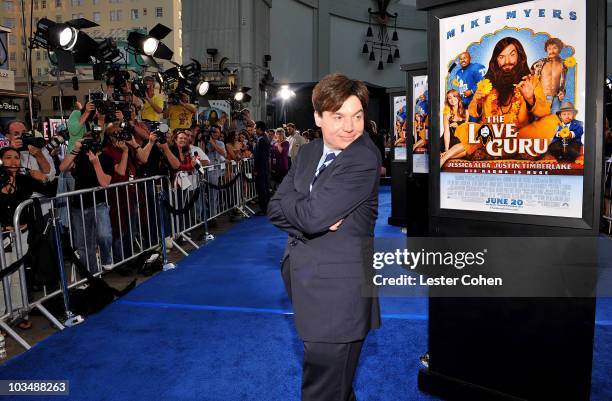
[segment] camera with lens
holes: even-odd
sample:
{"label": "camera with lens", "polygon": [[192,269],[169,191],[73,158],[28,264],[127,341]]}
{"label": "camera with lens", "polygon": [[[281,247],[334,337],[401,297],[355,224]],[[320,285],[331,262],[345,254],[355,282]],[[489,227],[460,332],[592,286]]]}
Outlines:
{"label": "camera with lens", "polygon": [[200,131],[199,138],[195,138],[196,141],[200,141],[206,143],[210,142],[211,136],[211,132],[210,127],[203,125],[204,126],[200,126]]}
{"label": "camera with lens", "polygon": [[89,94],[88,101],[94,104],[95,107],[98,113],[105,115],[107,114],[107,97],[105,93],[101,92],[90,92]]}
{"label": "camera with lens", "polygon": [[51,138],[50,138],[48,142],[45,146],[47,150],[51,153],[56,150],[63,144],[67,141],[65,139],[63,136],[57,135]]}
{"label": "camera with lens", "polygon": [[146,96],[146,86],[141,78],[136,80],[132,81],[131,86],[131,90],[134,96],[141,98],[147,97]]}
{"label": "camera with lens", "polygon": [[131,114],[131,107],[130,103],[126,102],[124,96],[119,94],[116,98],[114,93],[112,101],[108,101],[106,105],[107,109],[107,113],[105,115],[105,121],[108,123],[113,123],[117,121],[116,112],[119,111],[123,114],[124,121],[129,121]]}
{"label": "camera with lens", "polygon": [[41,137],[36,137],[34,133],[30,131],[25,133],[21,136],[22,143],[23,141],[22,149],[19,150],[27,150],[29,145],[33,146],[37,148],[41,149],[46,146],[45,145],[45,139]]}
{"label": "camera with lens", "polygon": [[86,153],[90,151],[95,154],[101,152],[102,150],[102,146],[98,139],[92,138],[85,138],[81,140],[81,152]]}
{"label": "camera with lens", "polygon": [[163,144],[167,143],[167,134],[169,130],[169,128],[167,124],[159,122],[151,122],[150,124],[150,128],[153,134],[157,137],[157,141],[159,144]]}
{"label": "camera with lens", "polygon": [[103,127],[97,126],[93,126],[92,130],[81,140],[81,152],[84,153],[91,151],[94,153],[98,153],[102,151],[102,145],[100,139],[103,132]]}
{"label": "camera with lens", "polygon": [[135,133],[134,127],[133,127],[127,122],[123,122],[119,125],[121,129],[116,135],[117,140],[122,141],[131,141]]}

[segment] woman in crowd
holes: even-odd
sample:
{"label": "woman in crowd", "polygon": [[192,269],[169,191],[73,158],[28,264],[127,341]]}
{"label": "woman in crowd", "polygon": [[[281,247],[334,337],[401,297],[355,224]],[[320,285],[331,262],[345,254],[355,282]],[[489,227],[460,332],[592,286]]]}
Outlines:
{"label": "woman in crowd", "polygon": [[248,132],[246,129],[242,129],[239,134],[238,138],[241,145],[241,152],[242,158],[249,158],[253,156],[251,145],[251,143],[248,138]]}
{"label": "woman in crowd", "polygon": [[285,134],[285,130],[282,128],[278,128],[275,133],[274,138],[274,143],[271,149],[271,166],[272,178],[276,186],[280,185],[280,184],[287,173],[289,168],[289,162],[288,158],[289,152],[289,143],[286,139]]}
{"label": "woman in crowd", "polygon": [[238,161],[242,159],[241,150],[241,145],[238,139],[235,131],[230,131],[227,135],[225,141],[225,146],[227,153],[227,160],[233,160]]}
{"label": "woman in crowd", "polygon": [[194,171],[195,161],[190,153],[189,140],[189,135],[182,129],[178,129],[173,132],[172,139],[173,145],[169,146],[173,155],[178,159],[179,163],[178,168],[174,169],[173,173],[171,177],[172,179],[176,178],[176,173],[181,172],[190,173]]}

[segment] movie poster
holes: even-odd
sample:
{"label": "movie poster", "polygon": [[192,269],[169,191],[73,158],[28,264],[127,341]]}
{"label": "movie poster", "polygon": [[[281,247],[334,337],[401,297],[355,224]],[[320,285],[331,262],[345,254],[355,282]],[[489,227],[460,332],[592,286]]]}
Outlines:
{"label": "movie poster", "polygon": [[394,118],[394,160],[407,160],[406,147],[407,116],[406,101],[406,96],[395,96],[393,99],[394,108],[393,112]]}
{"label": "movie poster", "polygon": [[198,110],[197,120],[199,125],[209,127],[213,125],[217,125],[221,126],[222,130],[229,130],[230,122],[231,106],[228,100],[208,100],[209,106],[207,107],[199,107]]}
{"label": "movie poster", "polygon": [[[50,118],[48,119],[49,125],[49,136],[46,138],[50,138],[56,135],[62,123],[62,119],[56,119]],[[67,121],[66,119],[66,123],[67,125]]]}
{"label": "movie poster", "polygon": [[585,114],[586,0],[538,0],[440,19],[440,150],[441,154],[440,205],[442,209],[466,210],[582,218],[584,146],[589,144],[589,133],[584,132],[583,118]]}
{"label": "movie poster", "polygon": [[428,91],[428,81],[426,75],[412,77],[412,114],[413,156],[413,173],[429,173],[428,151],[429,131],[429,114]]}

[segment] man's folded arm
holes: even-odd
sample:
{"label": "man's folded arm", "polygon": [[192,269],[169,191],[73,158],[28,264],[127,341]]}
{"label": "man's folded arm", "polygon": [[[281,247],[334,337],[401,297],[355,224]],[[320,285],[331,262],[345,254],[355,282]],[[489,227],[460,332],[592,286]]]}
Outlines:
{"label": "man's folded arm", "polygon": [[283,193],[279,200],[283,215],[290,225],[308,235],[313,235],[327,231],[330,227],[348,216],[354,209],[371,196],[373,189],[379,178],[378,165],[376,157],[368,155],[367,159],[363,159],[341,166],[318,188],[314,189],[308,196],[293,190]]}
{"label": "man's folded arm", "polygon": [[296,168],[296,164],[294,163],[286,176],[272,198],[269,200],[267,215],[273,225],[290,234],[296,236],[302,236],[301,232],[291,225],[284,215],[280,202],[283,196],[294,189],[294,176]]}

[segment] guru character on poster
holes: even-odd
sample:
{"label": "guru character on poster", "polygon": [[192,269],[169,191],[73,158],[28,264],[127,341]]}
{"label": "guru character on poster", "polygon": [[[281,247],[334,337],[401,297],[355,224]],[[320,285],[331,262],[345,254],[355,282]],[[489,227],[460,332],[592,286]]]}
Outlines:
{"label": "guru character on poster", "polygon": [[[557,115],[552,114],[541,83],[538,77],[532,74],[527,63],[527,55],[521,43],[514,37],[504,37],[495,45],[485,77],[479,84],[473,99],[468,108],[469,116],[479,120],[480,124],[463,124],[457,128],[456,135],[460,143],[454,146],[440,158],[441,166],[448,160],[468,156],[475,160],[482,160],[494,157],[530,158],[534,159],[546,153],[548,144],[554,135],[558,121]],[[513,139],[516,146],[497,149],[494,155],[485,151],[482,139],[477,136],[482,124],[495,125],[500,135]],[[495,131],[491,126],[488,131]],[[518,152],[519,148],[525,152]]]}

